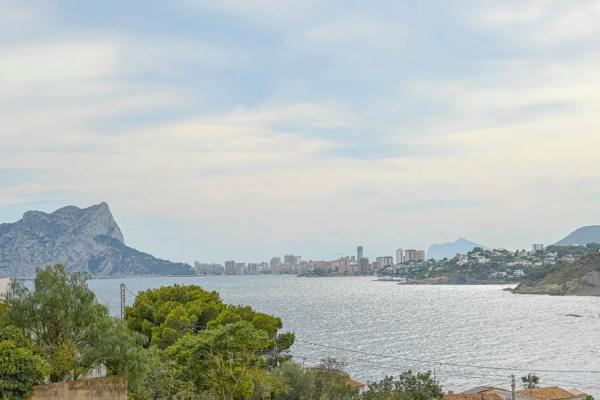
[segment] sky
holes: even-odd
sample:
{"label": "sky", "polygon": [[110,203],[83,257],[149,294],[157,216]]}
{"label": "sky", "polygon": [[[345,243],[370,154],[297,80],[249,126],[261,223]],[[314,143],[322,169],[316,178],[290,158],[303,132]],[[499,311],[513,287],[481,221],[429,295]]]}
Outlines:
{"label": "sky", "polygon": [[578,227],[600,222],[600,1],[571,0],[443,1],[287,1],[242,0],[106,1],[101,2],[0,0],[0,222],[15,222],[31,208],[49,212],[66,205],[88,206],[107,201],[129,245],[173,261],[261,261],[291,252],[307,259],[330,259],[353,254],[358,243],[364,245],[366,256],[393,255],[396,248],[419,248],[464,237],[490,247],[523,248],[533,243],[553,243]]}

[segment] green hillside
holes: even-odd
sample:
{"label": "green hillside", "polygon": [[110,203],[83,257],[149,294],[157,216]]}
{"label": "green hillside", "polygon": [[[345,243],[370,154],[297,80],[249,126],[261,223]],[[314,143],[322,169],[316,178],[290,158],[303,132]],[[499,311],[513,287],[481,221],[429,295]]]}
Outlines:
{"label": "green hillside", "polygon": [[558,263],[554,265],[541,267],[530,273],[525,281],[515,288],[515,293],[528,294],[576,295],[600,295],[600,252],[592,252],[585,255],[573,263]]}

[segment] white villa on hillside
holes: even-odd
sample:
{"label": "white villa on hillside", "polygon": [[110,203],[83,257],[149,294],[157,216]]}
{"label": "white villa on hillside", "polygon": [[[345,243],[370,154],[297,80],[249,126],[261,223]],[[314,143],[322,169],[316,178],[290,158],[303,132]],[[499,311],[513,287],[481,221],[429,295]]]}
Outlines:
{"label": "white villa on hillside", "polygon": [[4,298],[8,290],[10,283],[10,279],[6,277],[0,277],[0,300]]}

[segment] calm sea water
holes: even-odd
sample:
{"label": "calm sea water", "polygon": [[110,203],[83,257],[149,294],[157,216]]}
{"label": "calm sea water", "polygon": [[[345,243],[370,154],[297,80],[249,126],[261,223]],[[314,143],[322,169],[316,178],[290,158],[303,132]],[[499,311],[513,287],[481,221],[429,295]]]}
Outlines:
{"label": "calm sea water", "polygon": [[[108,305],[113,313],[119,313],[119,285],[122,281],[128,287],[127,304],[133,301],[132,293],[175,283],[200,285],[206,289],[218,291],[226,303],[250,305],[257,310],[278,316],[284,321],[284,328],[295,332],[298,339],[292,350],[298,361],[311,366],[324,357],[334,357],[347,363],[346,369],[354,378],[364,381],[379,379],[386,375],[395,375],[408,369],[434,371],[446,390],[460,390],[483,384],[510,388],[510,373],[519,377],[534,371],[545,385],[555,384],[565,387],[576,387],[600,398],[600,372],[562,372],[577,370],[600,371],[600,297],[559,297],[512,294],[502,290],[503,286],[417,286],[375,281],[372,277],[302,278],[291,276],[210,276],[205,277],[129,278],[92,280],[88,283],[102,302]],[[577,314],[583,317],[574,317],[567,314]]]}

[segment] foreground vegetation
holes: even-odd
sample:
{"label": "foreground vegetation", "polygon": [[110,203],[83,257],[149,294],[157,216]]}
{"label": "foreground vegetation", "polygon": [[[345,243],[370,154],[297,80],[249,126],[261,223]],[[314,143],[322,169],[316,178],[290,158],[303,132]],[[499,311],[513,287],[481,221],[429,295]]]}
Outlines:
{"label": "foreground vegetation", "polygon": [[14,282],[5,304],[0,304],[0,399],[27,399],[36,384],[78,379],[105,374],[126,376],[129,382],[129,396],[131,400],[191,399],[280,399],[284,400],[319,399],[323,400],[362,399],[366,400],[387,399],[442,399],[442,389],[428,372],[414,374],[409,371],[396,378],[388,377],[379,382],[370,382],[361,394],[343,368],[343,364],[333,359],[323,359],[318,366],[304,368],[293,362],[290,349],[294,342],[294,333],[281,331],[281,319],[245,307],[224,304],[216,292],[208,292],[199,287],[178,285],[140,292],[132,306],[127,308],[125,321],[112,317],[106,306],[100,304],[87,286],[85,274],[66,272],[63,266],[57,265],[38,271],[32,291],[19,282]]}

